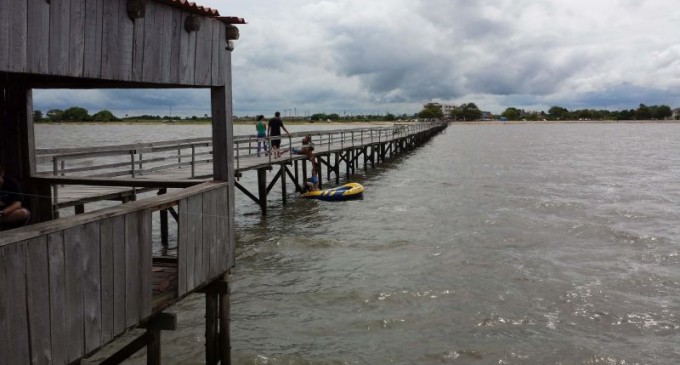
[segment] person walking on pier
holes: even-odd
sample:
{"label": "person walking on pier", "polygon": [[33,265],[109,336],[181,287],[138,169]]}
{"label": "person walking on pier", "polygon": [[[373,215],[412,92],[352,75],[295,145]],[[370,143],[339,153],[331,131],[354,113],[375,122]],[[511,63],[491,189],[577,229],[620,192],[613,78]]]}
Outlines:
{"label": "person walking on pier", "polygon": [[19,185],[17,181],[10,177],[5,175],[4,169],[2,165],[0,165],[0,231],[7,229],[17,228],[26,224],[30,218],[30,214],[29,210],[22,206],[24,198]]}
{"label": "person walking on pier", "polygon": [[267,127],[265,124],[263,115],[258,115],[257,118],[256,128],[257,134],[257,156],[260,157],[261,144],[264,148],[265,156],[268,155],[268,151],[267,144],[265,140]]}
{"label": "person walking on pier", "polygon": [[283,129],[288,136],[290,134],[284,125],[282,120],[280,116],[280,112],[277,111],[274,118],[270,119],[268,125],[268,135],[271,139],[271,148],[275,158],[279,158],[281,155],[280,149],[281,141],[280,137],[281,135],[281,129]]}

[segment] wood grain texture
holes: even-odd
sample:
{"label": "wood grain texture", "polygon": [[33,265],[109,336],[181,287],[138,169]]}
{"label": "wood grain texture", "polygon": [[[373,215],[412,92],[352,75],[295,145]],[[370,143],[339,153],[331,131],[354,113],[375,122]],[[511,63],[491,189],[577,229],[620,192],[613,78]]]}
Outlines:
{"label": "wood grain texture", "polygon": [[[114,260],[114,219],[110,218],[101,221],[100,226],[100,260],[101,294],[101,342],[105,343],[114,337],[113,329],[114,325],[114,267],[116,266]],[[119,231],[121,227],[117,227]]]}
{"label": "wood grain texture", "polygon": [[200,28],[197,32],[196,46],[195,75],[195,84],[198,85],[206,86],[210,85],[212,73],[211,66],[212,68],[212,36],[213,34],[212,29],[209,25],[210,23],[208,19],[203,18],[199,18]]}
{"label": "wood grain texture", "polygon": [[29,325],[27,316],[26,289],[27,282],[26,277],[25,259],[26,253],[26,242],[22,242],[3,249],[0,253],[5,260],[3,270],[6,270],[5,278],[7,287],[2,292],[12,293],[12,297],[7,302],[7,315],[4,322],[9,335],[9,339],[6,356],[8,364],[26,364],[30,363],[29,343]]}
{"label": "wood grain texture", "polygon": [[48,258],[47,237],[44,236],[27,241],[27,252],[25,265],[27,277],[27,298],[29,325],[31,357],[32,364],[51,364],[52,352],[50,334],[49,268],[48,263]]}
{"label": "wood grain texture", "polygon": [[143,65],[142,81],[155,81],[160,80],[161,70],[161,47],[163,19],[163,13],[158,11],[159,7],[158,4],[154,4],[148,3],[146,9],[144,32]]}
{"label": "wood grain texture", "polygon": [[103,16],[104,12],[104,0],[86,0],[85,5],[85,21],[83,75],[89,78],[97,78],[101,77],[102,67],[103,38],[104,22]]}
{"label": "wood grain texture", "polygon": [[[196,71],[195,68],[196,54],[197,32],[188,32],[184,31],[180,33],[180,51],[179,58],[180,56],[179,71],[179,79],[180,83],[184,84],[195,85],[195,75]],[[182,12],[182,22],[190,14]]]}
{"label": "wood grain texture", "polygon": [[47,235],[47,239],[49,262],[49,292],[50,314],[50,330],[52,353],[52,360],[54,364],[62,364],[67,362],[68,339],[66,322],[67,316],[66,310],[67,304],[66,295],[65,258],[64,235],[61,231]]}
{"label": "wood grain texture", "polygon": [[42,0],[27,0],[28,6],[28,28],[27,43],[31,46],[27,48],[27,72],[47,74],[49,69],[49,53],[44,50],[49,50],[49,4]]}
{"label": "wood grain texture", "polygon": [[139,247],[140,243],[139,232],[139,215],[136,211],[125,215],[125,256],[126,278],[126,327],[133,326],[139,319],[140,297],[141,292],[140,277],[140,260]]}
{"label": "wood grain texture", "polygon": [[10,7],[9,8],[10,3],[9,1],[0,1],[0,69],[5,70],[9,70],[9,48],[10,40],[9,42],[10,34],[9,11]]}
{"label": "wood grain texture", "polygon": [[82,77],[84,71],[85,33],[86,0],[70,0],[71,4],[70,9],[69,40],[69,76]]}
{"label": "wood grain texture", "polygon": [[27,50],[28,28],[28,5],[27,1],[10,1],[9,10],[10,13],[9,18],[10,35],[9,40],[9,70],[16,72],[27,72]]}
{"label": "wood grain texture", "polygon": [[127,272],[126,265],[124,263],[126,259],[126,220],[125,216],[112,217],[113,233],[112,239],[113,247],[113,260],[114,264],[113,273],[114,286],[113,287],[113,331],[114,335],[123,332],[127,326],[126,299],[127,292],[126,290],[127,280],[126,276]]}
{"label": "wood grain texture", "polygon": [[70,1],[66,0],[55,0],[50,2],[50,18],[49,22],[50,28],[49,55],[49,74],[66,75],[69,69],[69,47]]}
{"label": "wood grain texture", "polygon": [[100,222],[92,222],[85,225],[83,231],[83,261],[84,279],[83,298],[85,342],[85,353],[88,353],[98,348],[102,344],[101,289],[101,269]]}
{"label": "wood grain texture", "polygon": [[84,327],[84,307],[83,309],[84,281],[83,252],[84,246],[85,226],[83,225],[64,230],[65,276],[66,316],[65,321],[68,341],[67,354],[67,361],[74,361],[80,358],[84,353],[85,348]]}
{"label": "wood grain texture", "polygon": [[103,5],[103,29],[102,40],[101,77],[105,79],[115,79],[120,76],[118,72],[120,58],[119,29],[119,7],[123,4],[119,1],[105,1]]}
{"label": "wood grain texture", "polygon": [[119,53],[117,57],[117,70],[116,74],[118,79],[128,81],[133,79],[134,52],[135,46],[134,40],[135,22],[131,20],[127,14],[126,7],[123,3],[118,9],[117,15],[118,19],[118,47]]}

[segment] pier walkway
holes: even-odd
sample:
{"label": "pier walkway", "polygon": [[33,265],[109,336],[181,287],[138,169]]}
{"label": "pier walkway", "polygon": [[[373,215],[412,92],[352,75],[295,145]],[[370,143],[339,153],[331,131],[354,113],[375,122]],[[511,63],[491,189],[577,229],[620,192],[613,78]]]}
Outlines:
{"label": "pier walkway", "polygon": [[[213,150],[210,137],[168,141],[95,147],[55,149],[36,149],[39,169],[38,176],[52,183],[52,205],[56,216],[60,209],[74,207],[76,213],[84,213],[86,204],[104,200],[130,201],[136,199],[136,195],[143,192],[174,187],[185,187],[212,179]],[[339,185],[341,175],[350,176],[361,166],[366,168],[420,144],[446,127],[446,123],[437,121],[362,128],[299,132],[282,136],[282,150],[300,147],[302,136],[311,135],[314,143],[314,152],[320,164],[320,185],[323,185],[323,171],[326,179]],[[248,171],[258,171],[257,191],[253,192],[236,181],[235,186],[259,205],[265,214],[267,195],[280,179],[284,203],[287,195],[287,177],[297,190],[301,190],[308,173],[308,162],[305,156],[286,152],[278,159],[270,155],[256,154],[256,136],[235,136],[233,140],[234,170],[237,179]],[[271,181],[267,182],[267,171],[277,169]],[[130,179],[134,179],[136,186],[130,187]]]}

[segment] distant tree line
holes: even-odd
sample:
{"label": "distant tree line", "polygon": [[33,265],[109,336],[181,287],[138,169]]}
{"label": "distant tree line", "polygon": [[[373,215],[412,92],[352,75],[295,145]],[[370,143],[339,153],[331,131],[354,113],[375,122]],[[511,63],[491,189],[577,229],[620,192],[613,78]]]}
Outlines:
{"label": "distant tree line", "polygon": [[554,106],[549,109],[547,113],[543,111],[538,112],[534,111],[528,112],[522,109],[514,108],[508,108],[500,115],[510,120],[547,120],[551,121],[568,120],[663,120],[672,117],[673,113],[671,107],[664,105],[658,105],[648,106],[641,103],[637,109],[621,110],[616,111],[589,109],[569,110],[559,106]]}
{"label": "distant tree line", "polygon": [[[78,106],[74,106],[64,110],[58,109],[50,109],[44,114],[39,110],[35,110],[33,114],[35,122],[62,122],[66,121],[77,122],[109,122],[125,120],[178,120],[182,118],[178,117],[154,115],[140,115],[121,118],[117,117],[109,110],[102,110],[92,115],[90,115],[87,109]],[[183,118],[184,120],[201,121],[211,119],[206,113],[203,117],[193,116]]]}
{"label": "distant tree line", "polygon": [[508,107],[499,115],[495,116],[490,113],[481,111],[475,103],[466,103],[453,107],[448,115],[443,114],[441,103],[427,103],[417,115],[422,118],[448,118],[467,121],[495,119],[538,121],[545,120],[549,121],[570,120],[664,120],[673,116],[673,110],[668,105],[657,105],[649,106],[642,104],[636,109],[614,111],[590,109],[569,110],[559,106],[553,106],[547,111],[528,111],[514,107]]}
{"label": "distant tree line", "polygon": [[339,114],[335,113],[328,114],[324,113],[316,113],[311,115],[308,119],[312,121],[324,121],[328,120],[335,121],[343,119],[345,120],[366,121],[393,121],[399,119],[407,119],[411,118],[406,114],[403,114],[399,116],[391,113],[381,114],[362,114],[346,116],[340,116]]}

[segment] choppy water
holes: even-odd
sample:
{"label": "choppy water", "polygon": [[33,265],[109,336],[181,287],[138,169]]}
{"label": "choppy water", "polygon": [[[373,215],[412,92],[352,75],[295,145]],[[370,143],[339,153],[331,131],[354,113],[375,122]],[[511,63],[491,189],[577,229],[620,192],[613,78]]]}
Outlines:
{"label": "choppy water", "polygon": [[[232,274],[232,345],[235,364],[680,364],[680,124],[560,124],[556,125],[454,125],[411,154],[351,178],[366,187],[364,200],[335,203],[290,199],[286,206],[280,206],[280,194],[272,193],[268,217],[261,217],[255,204],[237,192],[237,265]],[[180,330],[164,333],[164,364],[203,364],[204,300],[195,295],[176,306]],[[144,363],[139,357],[131,363]]]}

